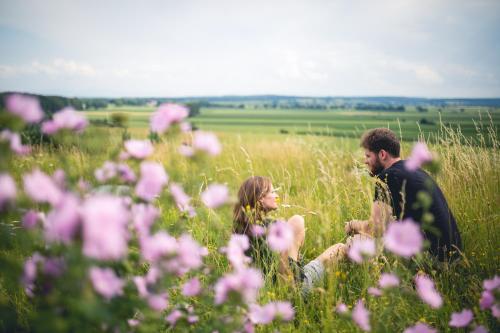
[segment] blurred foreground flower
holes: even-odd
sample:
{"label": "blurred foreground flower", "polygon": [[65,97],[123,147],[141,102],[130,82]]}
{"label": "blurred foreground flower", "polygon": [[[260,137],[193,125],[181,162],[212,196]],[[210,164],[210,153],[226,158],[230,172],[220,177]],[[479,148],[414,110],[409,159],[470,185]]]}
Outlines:
{"label": "blurred foreground flower", "polygon": [[278,220],[269,226],[268,230],[267,241],[271,249],[278,252],[282,252],[288,250],[292,244],[294,239],[294,236],[292,228],[286,222]]}
{"label": "blurred foreground flower", "polygon": [[406,328],[403,333],[437,333],[437,330],[423,323],[418,323],[414,326],[410,327]]}
{"label": "blurred foreground flower", "polygon": [[369,331],[371,330],[370,321],[370,315],[369,311],[365,308],[362,300],[358,300],[358,302],[357,303],[353,309],[352,313],[352,317],[355,323],[364,331]]}
{"label": "blurred foreground flower", "polygon": [[418,295],[424,302],[428,304],[435,309],[440,308],[443,302],[442,298],[435,288],[434,282],[428,277],[424,275],[417,275],[415,278],[415,282]]}
{"label": "blurred foreground flower", "polygon": [[10,175],[6,173],[2,173],[1,175],[0,173],[0,210],[6,203],[14,201],[16,199],[17,193],[16,185],[14,180]]}
{"label": "blurred foreground flower", "polygon": [[144,161],[146,162],[142,162],[140,167],[141,177],[136,185],[135,190],[137,196],[146,201],[152,201],[155,197],[159,196],[163,188],[168,182],[168,176],[164,169],[163,165],[155,162]]}
{"label": "blurred foreground flower", "polygon": [[426,144],[422,142],[417,142],[413,147],[411,155],[405,161],[405,165],[406,169],[410,171],[414,171],[421,167],[424,164],[433,161],[433,155],[428,149]]}
{"label": "blurred foreground flower", "polygon": [[35,169],[32,173],[23,175],[24,189],[26,193],[32,200],[36,202],[41,203],[47,202],[54,206],[55,206],[63,199],[63,194],[61,190],[54,181],[53,179],[38,169]]}
{"label": "blurred foreground flower", "polygon": [[39,100],[35,97],[25,95],[17,94],[13,94],[6,97],[5,104],[7,111],[18,116],[23,119],[27,123],[38,123],[43,117],[43,112],[40,106]]}
{"label": "blurred foreground flower", "polygon": [[57,112],[53,115],[53,119],[45,122],[42,125],[42,132],[49,135],[54,134],[61,130],[66,129],[74,131],[80,133],[87,127],[88,123],[85,116],[83,112],[78,112],[71,107],[67,107]]}
{"label": "blurred foreground flower", "polygon": [[450,323],[449,321],[449,326],[458,328],[461,327],[465,327],[469,325],[469,324],[473,319],[473,315],[472,311],[468,309],[464,309],[462,312],[458,313],[452,313]]}
{"label": "blurred foreground flower", "polygon": [[245,303],[253,303],[256,299],[259,290],[263,284],[263,279],[260,271],[254,268],[245,268],[224,276],[218,280],[214,287],[215,291],[215,304],[219,305],[226,302],[230,293],[235,293],[239,295]]}
{"label": "blurred foreground flower", "polygon": [[121,279],[117,277],[112,269],[108,268],[90,267],[89,274],[90,278],[95,290],[105,298],[110,299],[116,296],[123,294],[123,289],[124,283]]}
{"label": "blurred foreground flower", "polygon": [[189,115],[189,111],[188,108],[182,105],[170,103],[166,103],[160,105],[158,109],[152,115],[150,119],[150,128],[152,132],[159,134],[163,134],[171,125],[175,123],[179,123]]}
{"label": "blurred foreground flower", "polygon": [[127,140],[124,144],[125,147],[128,154],[133,157],[137,159],[143,159],[149,156],[154,153],[154,148],[150,141],[148,140],[135,140],[131,139],[133,140]]}
{"label": "blurred foreground flower", "polygon": [[382,273],[378,282],[380,287],[386,289],[384,288],[389,288],[398,286],[400,282],[398,277],[394,274],[390,273]]}
{"label": "blurred foreground flower", "polygon": [[193,149],[198,150],[204,151],[210,155],[214,156],[220,154],[222,147],[220,143],[215,134],[210,132],[197,131],[194,133],[193,144]]}
{"label": "blurred foreground flower", "polygon": [[201,199],[204,204],[209,208],[217,208],[221,206],[227,202],[229,198],[229,191],[226,185],[218,184],[210,184],[207,188],[201,195]]}
{"label": "blurred foreground flower", "polygon": [[352,241],[349,248],[348,253],[349,258],[360,265],[365,259],[373,257],[375,254],[376,247],[375,246],[375,242],[372,238],[368,238],[356,237],[361,235],[356,235]]}
{"label": "blurred foreground flower", "polygon": [[0,132],[0,141],[5,141],[9,142],[10,149],[16,154],[19,155],[26,155],[30,153],[31,151],[31,147],[22,144],[20,135],[19,134],[6,129]]}
{"label": "blurred foreground flower", "polygon": [[393,222],[388,227],[384,236],[384,243],[386,248],[397,255],[408,258],[420,252],[423,245],[423,237],[421,233],[420,226],[411,219],[404,219],[406,220]]}

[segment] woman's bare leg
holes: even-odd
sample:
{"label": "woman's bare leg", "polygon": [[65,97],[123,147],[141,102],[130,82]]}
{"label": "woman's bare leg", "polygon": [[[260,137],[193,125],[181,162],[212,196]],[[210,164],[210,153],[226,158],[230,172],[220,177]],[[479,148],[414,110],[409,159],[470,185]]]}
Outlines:
{"label": "woman's bare leg", "polygon": [[304,218],[299,215],[294,215],[287,222],[291,227],[293,231],[294,236],[294,240],[292,245],[288,251],[288,256],[295,260],[298,260],[299,252],[301,246],[303,245],[305,237],[305,227]]}

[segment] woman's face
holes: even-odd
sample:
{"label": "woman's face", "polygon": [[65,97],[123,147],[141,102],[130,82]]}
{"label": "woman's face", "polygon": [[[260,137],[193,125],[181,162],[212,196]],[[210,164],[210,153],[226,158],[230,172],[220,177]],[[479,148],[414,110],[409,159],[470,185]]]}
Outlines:
{"label": "woman's face", "polygon": [[260,202],[262,206],[265,211],[269,211],[274,210],[278,208],[277,200],[278,196],[275,190],[271,184],[269,191],[260,199]]}

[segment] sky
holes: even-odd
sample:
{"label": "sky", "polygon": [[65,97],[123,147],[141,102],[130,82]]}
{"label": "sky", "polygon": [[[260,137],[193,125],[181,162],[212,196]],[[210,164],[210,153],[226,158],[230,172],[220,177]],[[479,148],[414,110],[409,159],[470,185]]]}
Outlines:
{"label": "sky", "polygon": [[163,1],[132,1],[0,0],[0,91],[15,91],[79,97],[165,97],[269,94],[311,96],[397,96],[420,97],[500,97],[500,0],[383,0],[375,1],[295,0]]}

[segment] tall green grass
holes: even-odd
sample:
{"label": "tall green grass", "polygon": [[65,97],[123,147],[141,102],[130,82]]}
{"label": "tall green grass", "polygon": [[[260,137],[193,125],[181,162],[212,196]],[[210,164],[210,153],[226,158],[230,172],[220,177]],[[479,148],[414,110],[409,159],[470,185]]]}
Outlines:
{"label": "tall green grass", "polygon": [[[490,129],[479,131],[475,142],[458,131],[443,126],[433,138],[430,148],[439,156],[440,171],[433,175],[442,189],[457,220],[464,242],[463,259],[458,263],[437,268],[425,263],[406,263],[391,257],[381,256],[371,263],[362,265],[346,262],[330,268],[325,281],[305,300],[287,286],[267,282],[261,293],[261,301],[291,299],[296,307],[296,319],[290,324],[271,325],[258,329],[264,332],[352,332],[359,329],[350,320],[335,313],[335,307],[340,301],[352,306],[360,298],[364,299],[372,314],[372,332],[400,332],[419,321],[426,322],[442,331],[447,331],[451,313],[466,308],[473,309],[479,322],[487,324],[492,332],[500,328],[498,321],[478,307],[482,281],[499,273],[500,265],[500,155],[496,128],[490,124]],[[344,221],[368,218],[373,196],[373,181],[363,166],[363,153],[359,146],[359,140],[339,137],[326,137],[220,132],[219,137],[223,145],[223,154],[214,158],[206,157],[196,163],[179,155],[177,149],[181,142],[189,138],[169,137],[157,145],[153,160],[161,161],[165,166],[171,180],[183,184],[187,193],[193,197],[195,206],[200,207],[195,218],[184,221],[180,228],[170,222],[179,217],[167,194],[161,197],[162,216],[158,225],[174,234],[187,230],[202,244],[208,247],[210,255],[207,259],[212,269],[221,274],[229,270],[227,260],[216,250],[229,240],[232,225],[230,205],[216,211],[204,209],[198,198],[205,185],[212,182],[226,183],[232,191],[233,201],[240,184],[250,175],[265,175],[271,178],[275,187],[279,187],[281,206],[274,215],[285,218],[297,214],[303,215],[306,223],[306,237],[303,253],[306,262],[313,259],[329,245],[345,241]],[[74,144],[68,148],[37,147],[31,156],[13,160],[18,182],[22,174],[37,166],[50,174],[60,166],[60,155],[67,156],[69,176],[75,179],[80,175],[94,183],[93,170],[101,166],[110,154],[116,154],[121,141],[121,129],[90,128],[82,138],[69,138]],[[434,278],[438,289],[444,297],[444,306],[438,310],[432,310],[413,295],[411,280],[417,270],[423,270]],[[379,298],[368,295],[366,289],[376,285],[380,272],[397,271],[404,280],[400,291],[389,293]],[[12,296],[22,322],[23,313],[31,310],[28,300],[20,293]],[[148,133],[145,129],[131,129],[134,138],[146,138]],[[403,157],[409,154],[412,142],[403,141]],[[19,260],[26,254],[19,248]]]}

